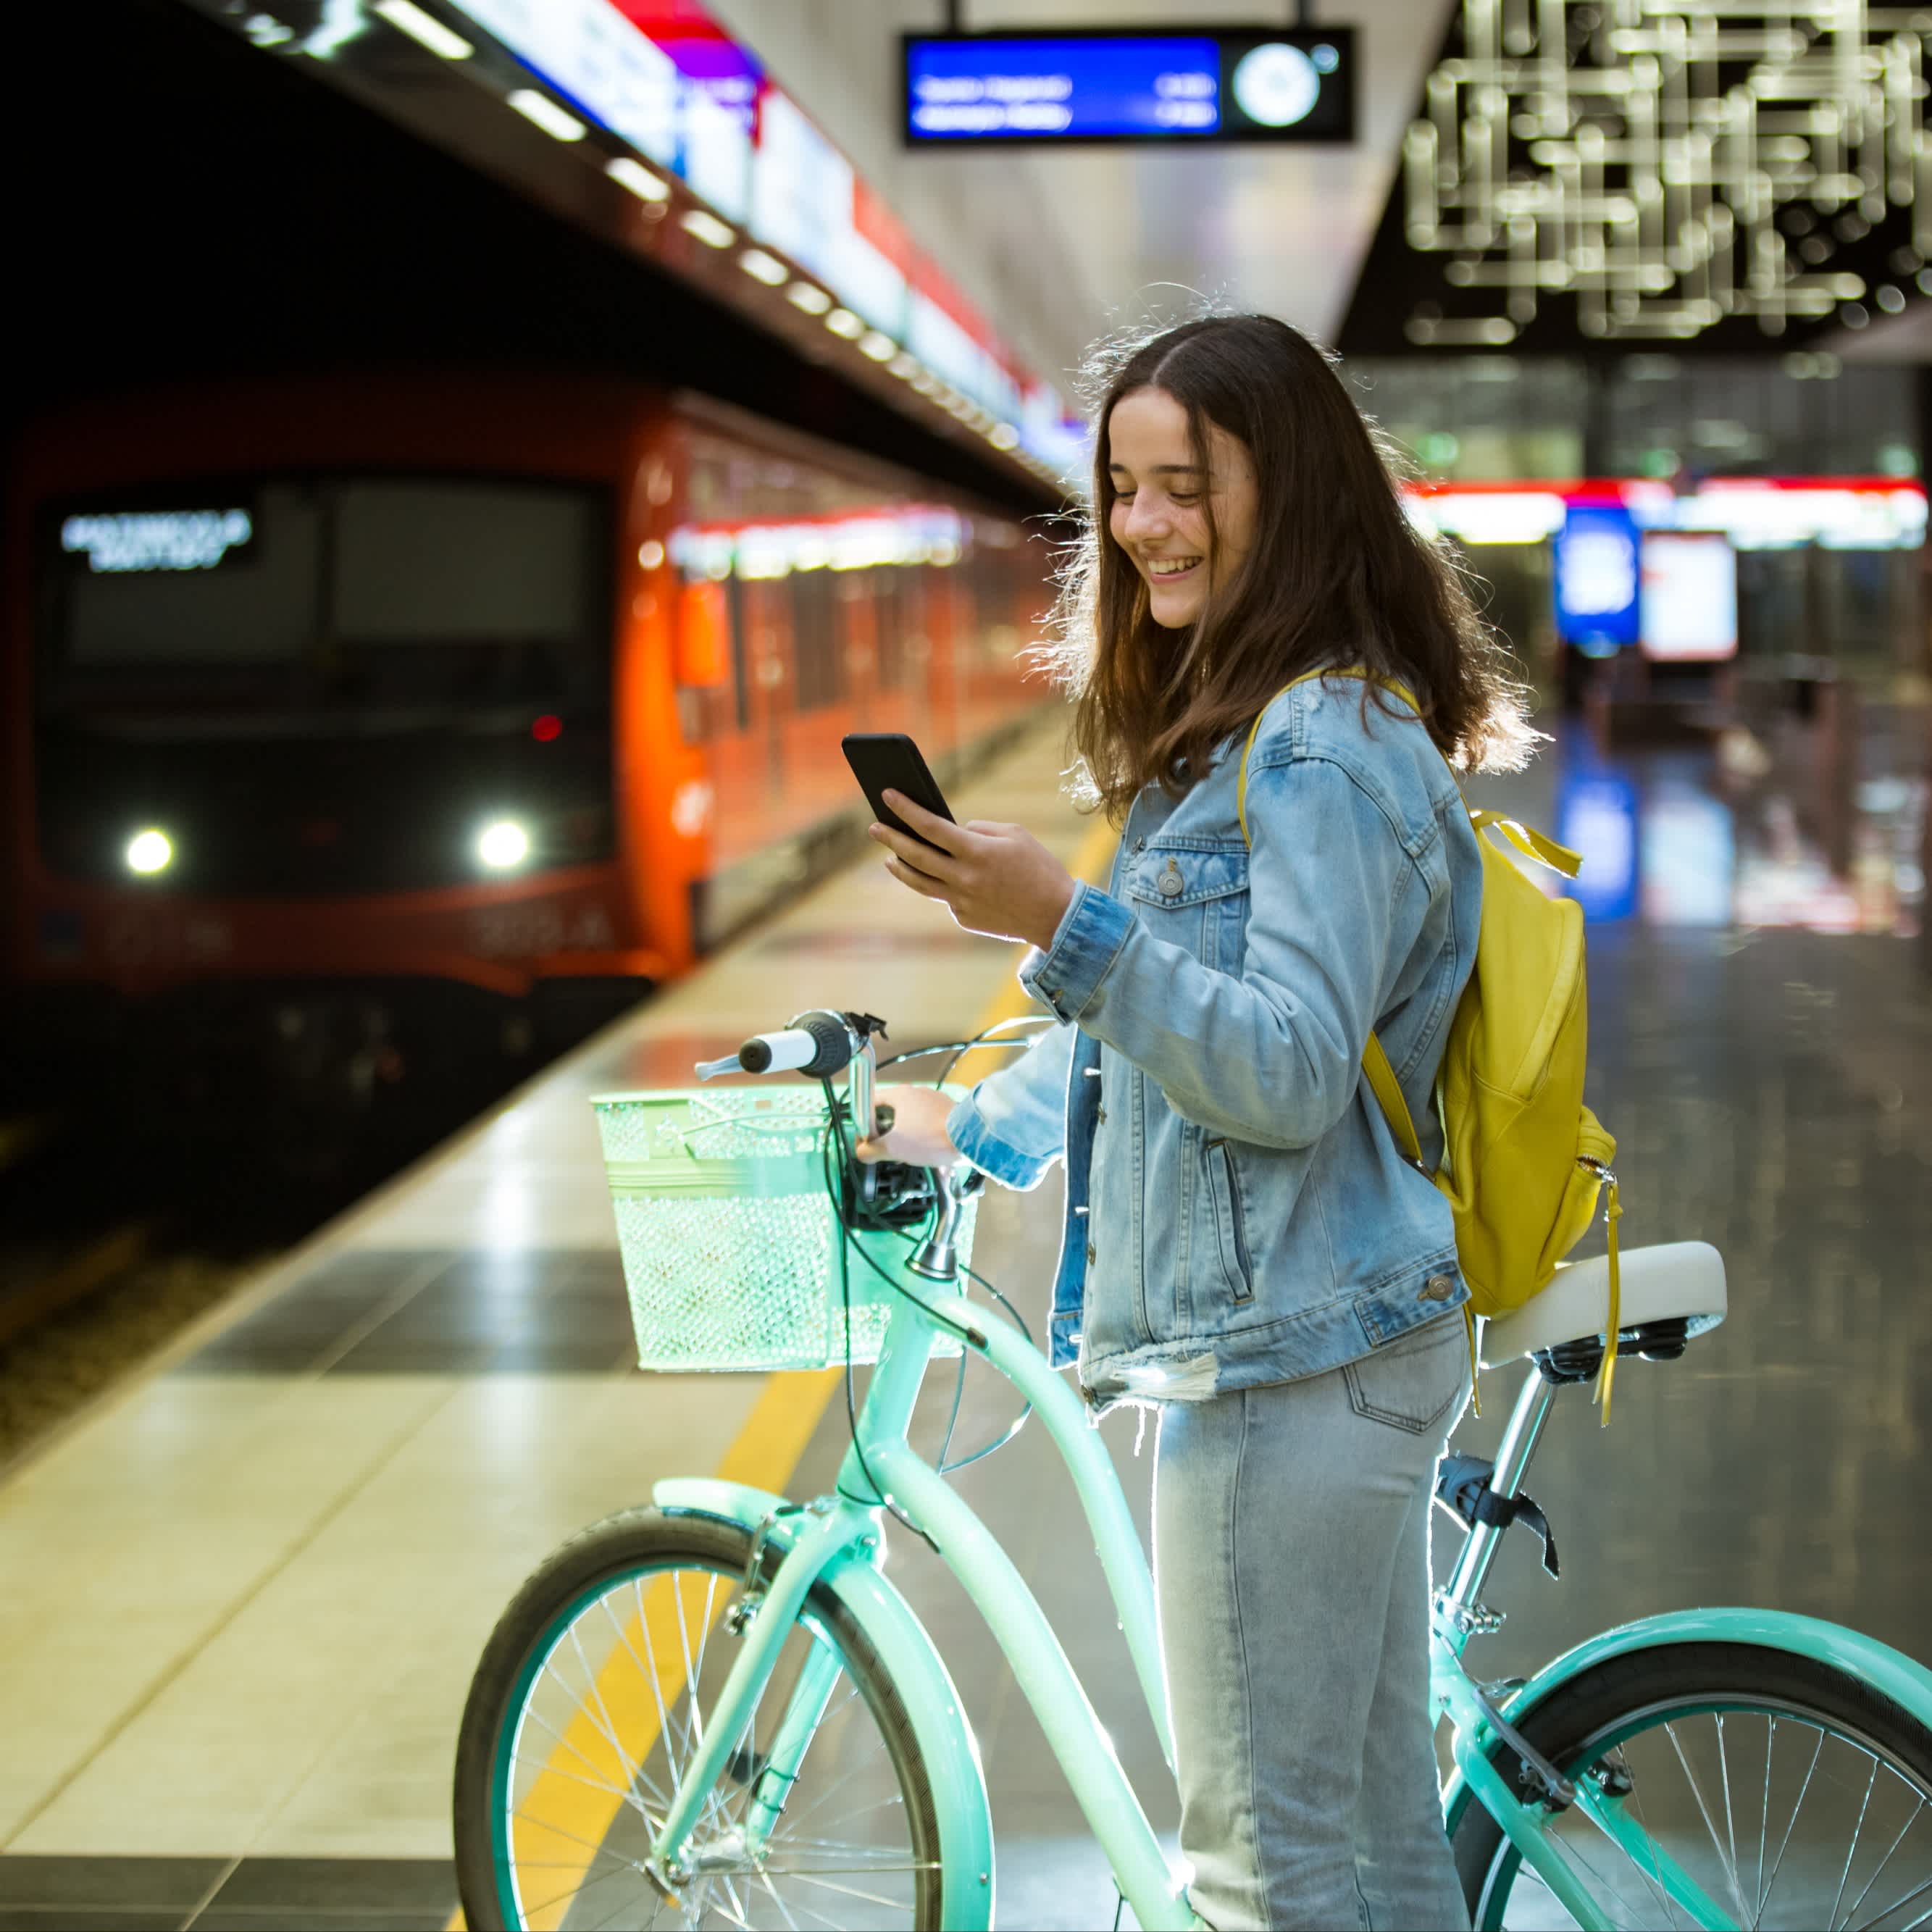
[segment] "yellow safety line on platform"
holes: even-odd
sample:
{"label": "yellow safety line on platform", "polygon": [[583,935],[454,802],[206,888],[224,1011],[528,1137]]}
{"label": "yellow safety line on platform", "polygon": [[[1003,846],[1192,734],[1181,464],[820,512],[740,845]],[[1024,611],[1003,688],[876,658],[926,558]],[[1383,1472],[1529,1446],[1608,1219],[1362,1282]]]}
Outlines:
{"label": "yellow safety line on platform", "polygon": [[[663,1716],[686,1687],[687,1666],[730,1599],[715,1603],[709,1617],[694,1617],[667,1576],[651,1586],[598,1669],[589,1702],[580,1705],[519,1805],[514,1825],[518,1864],[551,1875],[568,1888],[525,1915],[532,1932],[548,1932],[562,1921],[581,1876],[608,1835],[630,1792],[632,1769],[646,1759],[660,1735]],[[716,1472],[717,1478],[782,1493],[843,1378],[842,1367],[772,1376]],[[1117,840],[1113,828],[1102,820],[1088,830],[1069,866],[1076,876],[1090,880],[1103,875]],[[982,1016],[977,1031],[1032,1010],[1033,1003],[1016,982],[1010,982]],[[642,1653],[662,1660],[655,1684],[645,1680],[638,1666]],[[448,1932],[463,1932],[466,1921],[460,1907],[448,1922]]]}

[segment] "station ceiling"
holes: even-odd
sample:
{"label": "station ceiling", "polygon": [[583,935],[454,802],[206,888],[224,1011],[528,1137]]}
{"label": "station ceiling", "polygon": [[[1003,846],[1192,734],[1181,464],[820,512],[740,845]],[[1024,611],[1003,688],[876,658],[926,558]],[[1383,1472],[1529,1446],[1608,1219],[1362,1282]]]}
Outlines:
{"label": "station ceiling", "polygon": [[[907,154],[900,148],[898,34],[940,28],[946,10],[938,0],[708,0],[713,13],[837,140],[928,246],[1046,372],[1066,372],[1094,336],[1110,327],[1183,308],[1194,297],[1275,313],[1328,338],[1338,332],[1394,183],[1402,143],[1456,0],[1322,0],[1308,23],[1354,25],[1360,74],[1357,142],[1349,147],[1094,147]],[[1298,15],[1287,0],[963,0],[959,25],[970,32],[1048,26],[1172,28],[1198,18],[1219,26],[1288,26]]]}
{"label": "station ceiling", "polygon": [[[1565,356],[1663,350],[1760,356],[1815,348],[1866,360],[1925,362],[1931,354],[1932,178],[1928,16],[1862,0],[1676,0],[1624,10],[1571,0],[1504,0],[1468,10],[1450,0],[960,0],[952,24],[974,32],[1045,26],[1169,28],[1198,20],[1230,26],[1351,24],[1358,30],[1358,139],[1352,146],[1040,148],[907,154],[899,146],[898,34],[946,25],[944,0],[706,0],[710,8],[842,142],[917,233],[1046,373],[1064,372],[1107,327],[1182,310],[1195,298],[1276,312],[1354,354],[1443,356],[1462,350]],[[1433,246],[1412,247],[1404,143],[1432,102],[1444,167]],[[1558,22],[1567,57],[1550,88],[1538,34]],[[1481,20],[1491,44],[1465,46],[1466,25]]]}

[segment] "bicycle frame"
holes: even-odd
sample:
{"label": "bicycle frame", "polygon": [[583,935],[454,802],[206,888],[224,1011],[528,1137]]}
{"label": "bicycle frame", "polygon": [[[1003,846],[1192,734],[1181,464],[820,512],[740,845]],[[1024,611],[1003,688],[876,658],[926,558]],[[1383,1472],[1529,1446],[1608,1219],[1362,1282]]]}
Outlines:
{"label": "bicycle frame", "polygon": [[[656,1842],[652,1862],[661,1883],[673,1888],[705,1798],[742,1736],[788,1630],[812,1586],[832,1566],[880,1562],[882,1502],[852,1501],[884,1493],[928,1535],[988,1622],[1142,1925],[1185,1929],[1201,1924],[1186,1903],[1184,1876],[1172,1870],[1108,1738],[1039,1604],[995,1538],[934,1468],[913,1452],[906,1435],[938,1325],[964,1332],[967,1346],[1014,1383],[1033,1406],[1072,1474],[1165,1759],[1172,1766],[1172,1742],[1149,1567],[1113,1466],[1078,1397],[1020,1332],[957,1294],[936,1292],[895,1310],[838,1478],[839,1495],[811,1504],[765,1590]],[[988,1923],[992,1902],[988,1861],[976,1874],[984,1900],[953,1897],[966,1883],[949,1870],[946,1924]],[[725,1514],[718,1485],[665,1482],[654,1491],[661,1507]],[[794,1702],[819,1694],[809,1682],[794,1692]]]}
{"label": "bicycle frame", "polygon": [[[1139,1923],[1148,1928],[1200,1927],[1185,1894],[1186,1873],[1170,1867],[1104,1730],[1036,1600],[991,1532],[907,1438],[938,1328],[956,1331],[1029,1400],[1072,1474],[1168,1767],[1174,1760],[1150,1569],[1112,1462],[1075,1393],[1018,1329],[958,1295],[937,1289],[895,1309],[833,1495],[797,1508],[770,1494],[711,1480],[668,1480],[655,1486],[659,1508],[739,1521],[784,1554],[767,1583],[747,1575],[744,1640],[656,1840],[649,1869],[662,1888],[674,1891],[705,1801],[742,1736],[808,1593],[821,1581],[856,1610],[909,1702],[945,1720],[921,1729],[944,1846],[943,1923],[982,1927],[992,1922],[993,1847],[983,1777],[964,1712],[932,1641],[882,1572],[884,1496],[926,1532],[988,1622]],[[1574,1808],[1654,1877],[1690,1924],[1716,1929],[1735,1923],[1602,1784],[1525,1759],[1552,1781],[1546,1793],[1522,1796],[1510,1756],[1527,1750],[1514,1724],[1559,1684],[1608,1657],[1658,1644],[1714,1640],[1792,1652],[1840,1664],[1932,1724],[1932,1674],[1887,1646],[1813,1619],[1748,1610],[1679,1612],[1606,1633],[1559,1659],[1498,1706],[1462,1664],[1468,1639],[1501,1623],[1479,1598],[1504,1532],[1479,1522],[1469,1532],[1435,1609],[1430,1684],[1437,1712],[1451,1724],[1456,1773],[1444,1798],[1451,1827],[1465,1803],[1479,1802],[1582,1928],[1608,1923],[1548,1830],[1557,1810]],[[747,1821],[748,1845],[771,1830],[831,1684],[824,1660],[814,1657],[794,1690],[764,1773],[778,1780],[777,1792],[754,1792]],[[1520,1390],[1490,1482],[1498,1496],[1518,1493],[1556,1391],[1534,1371]]]}

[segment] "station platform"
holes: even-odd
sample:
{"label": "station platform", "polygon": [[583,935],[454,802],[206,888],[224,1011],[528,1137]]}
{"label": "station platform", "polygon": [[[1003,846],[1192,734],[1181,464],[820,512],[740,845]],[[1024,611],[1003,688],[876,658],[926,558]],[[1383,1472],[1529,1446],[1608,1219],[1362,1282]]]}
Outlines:
{"label": "station platform", "polygon": [[[804,1495],[827,1487],[846,1439],[836,1376],[664,1377],[635,1372],[590,1093],[688,1083],[692,1064],[817,1003],[884,1014],[896,1047],[958,1037],[1021,1006],[1015,947],[972,938],[868,862],[830,880],[574,1054],[282,1262],[0,1490],[0,1928],[444,1928],[456,1906],[448,1818],[454,1741],[467,1683],[490,1627],[525,1574],[559,1541],[674,1474],[721,1474]],[[1754,1602],[1844,1620],[1922,1657],[1932,1558],[1898,1498],[1919,1476],[1932,1424],[1922,1257],[1932,1250],[1932,1022],[1912,946],[1898,933],[1679,920],[1658,902],[1593,930],[1592,1101],[1620,1140],[1627,1241],[1709,1239],[1728,1257],[1732,1318],[1676,1365],[1626,1364],[1606,1435],[1578,1399],[1558,1410],[1534,1485],[1564,1539],[1564,1585],[1540,1577],[1533,1545],[1504,1550],[1492,1594],[1512,1621],[1481,1652],[1483,1675],[1521,1672],[1610,1622],[1696,1603]],[[994,1801],[1001,1924],[1108,1926],[1116,1904],[1102,1861],[992,1640],[937,1559],[896,1537],[893,1574],[939,1640],[974,1721]],[[1172,1828],[1174,1802],[1071,1490],[1041,1431],[957,1478],[1039,1594],[1157,1826]],[[955,798],[962,814],[1021,820],[1082,871],[1105,866],[1111,838],[1058,796],[1060,719],[1048,716]],[[1057,1183],[1025,1196],[989,1192],[975,1262],[1040,1327],[1058,1232]],[[1480,793],[1552,828],[1581,754],[1559,744],[1531,776]],[[1102,1427],[1144,1528],[1156,1430],[1124,1412]],[[1012,1392],[977,1373],[968,1377],[958,1443],[986,1440],[1011,1419]],[[1456,1447],[1489,1454],[1508,1401],[1500,1374]],[[1631,783],[1639,815],[1677,794],[1640,759]],[[914,1434],[930,1450],[951,1394],[946,1376]]]}

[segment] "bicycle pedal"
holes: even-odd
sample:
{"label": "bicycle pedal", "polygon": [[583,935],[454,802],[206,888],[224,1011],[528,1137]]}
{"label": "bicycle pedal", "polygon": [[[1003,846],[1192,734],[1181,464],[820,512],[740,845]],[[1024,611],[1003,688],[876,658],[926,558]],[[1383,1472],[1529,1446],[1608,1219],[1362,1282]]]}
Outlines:
{"label": "bicycle pedal", "polygon": [[754,1750],[747,1744],[742,1744],[733,1752],[724,1766],[727,1774],[741,1787],[750,1787],[764,1772],[770,1761],[768,1753]]}

